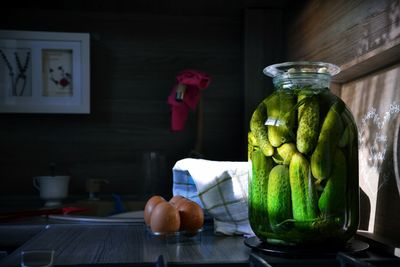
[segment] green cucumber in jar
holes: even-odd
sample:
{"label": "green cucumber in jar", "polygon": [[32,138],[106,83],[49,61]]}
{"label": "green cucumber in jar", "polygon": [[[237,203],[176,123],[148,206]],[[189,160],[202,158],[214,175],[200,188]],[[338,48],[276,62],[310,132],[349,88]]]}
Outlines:
{"label": "green cucumber in jar", "polygon": [[268,139],[268,129],[266,125],[265,126],[265,122],[267,118],[267,112],[266,107],[264,101],[259,104],[257,108],[252,115],[252,117],[250,121],[250,128],[252,133],[253,133],[257,143],[259,147],[266,157],[267,156],[272,156],[274,152],[274,150]]}
{"label": "green cucumber in jar", "polygon": [[319,136],[317,145],[311,157],[311,167],[312,173],[315,178],[319,180],[325,179],[329,177],[331,173],[334,157],[339,139],[342,135],[344,126],[340,115],[344,108],[344,104],[339,100],[332,105],[327,114],[324,120]]}
{"label": "green cucumber in jar", "polygon": [[299,226],[303,222],[309,222],[318,217],[318,213],[317,202],[318,200],[314,184],[314,180],[311,174],[310,169],[310,165],[305,157],[301,153],[297,152],[292,157],[289,168],[290,183],[291,189],[292,206],[293,216],[294,220],[300,223]]}
{"label": "green cucumber in jar", "polygon": [[340,149],[337,149],[335,154],[333,168],[330,176],[327,180],[326,184],[322,193],[319,199],[318,204],[319,209],[323,217],[327,218],[331,218],[338,215],[343,215],[342,213],[346,210],[345,201],[347,176],[346,178],[347,170],[347,166],[346,159],[343,153]]}
{"label": "green cucumber in jar", "polygon": [[297,150],[304,154],[307,154],[312,151],[315,147],[318,139],[319,125],[319,105],[318,100],[316,96],[309,96],[305,94],[298,94],[298,104],[300,101],[304,101],[304,103],[298,107],[298,126],[296,138],[296,142]]}
{"label": "green cucumber in jar", "polygon": [[254,132],[249,132],[248,135],[248,159],[251,159],[251,155],[256,148],[258,148],[258,145],[255,137],[253,133]]}
{"label": "green cucumber in jar", "polygon": [[342,148],[346,147],[349,144],[353,142],[355,135],[354,130],[354,126],[349,124],[350,125],[347,125],[340,139],[339,138],[338,146]]}
{"label": "green cucumber in jar", "polygon": [[267,202],[268,186],[269,174],[273,167],[273,163],[271,158],[265,156],[261,150],[256,150],[251,154],[252,173],[251,180],[249,183],[249,216],[250,222],[252,227],[255,232],[261,228],[269,227],[269,219],[267,209]]}
{"label": "green cucumber in jar", "polygon": [[289,171],[288,166],[284,165],[276,165],[271,171],[269,175],[268,188],[267,200],[268,214],[271,227],[273,231],[281,230],[280,224],[286,220],[292,219],[292,212],[291,193]]}
{"label": "green cucumber in jar", "polygon": [[293,155],[293,154],[297,152],[296,146],[292,143],[287,143],[283,144],[279,147],[275,149],[275,152],[273,156],[272,157],[275,163],[280,164],[289,165],[290,162]]}
{"label": "green cucumber in jar", "polygon": [[278,91],[267,99],[268,121],[267,119],[268,131],[268,139],[272,146],[278,147],[285,143],[289,142],[295,139],[293,131],[295,120],[295,116],[294,107],[296,103],[295,95],[291,93],[281,92]]}

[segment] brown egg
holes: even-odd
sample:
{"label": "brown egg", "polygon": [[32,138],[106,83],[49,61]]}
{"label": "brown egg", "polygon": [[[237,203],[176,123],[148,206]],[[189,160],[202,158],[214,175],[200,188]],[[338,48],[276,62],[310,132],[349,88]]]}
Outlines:
{"label": "brown egg", "polygon": [[162,197],[157,195],[152,197],[147,201],[147,202],[144,209],[144,218],[146,225],[150,225],[150,223],[151,215],[155,207],[159,204],[167,201]]}
{"label": "brown egg", "polygon": [[178,210],[169,202],[160,202],[154,209],[151,215],[150,225],[153,232],[161,233],[162,234],[175,232],[179,230],[180,226],[180,219]]}
{"label": "brown egg", "polygon": [[169,201],[170,203],[176,207],[178,207],[179,203],[183,202],[184,201],[188,201],[188,199],[184,197],[179,195],[176,195],[172,197]]}
{"label": "brown egg", "polygon": [[179,214],[181,221],[180,231],[181,230],[183,230],[189,233],[195,233],[203,226],[204,222],[204,213],[202,208],[196,203],[192,201],[181,202],[178,208]]}

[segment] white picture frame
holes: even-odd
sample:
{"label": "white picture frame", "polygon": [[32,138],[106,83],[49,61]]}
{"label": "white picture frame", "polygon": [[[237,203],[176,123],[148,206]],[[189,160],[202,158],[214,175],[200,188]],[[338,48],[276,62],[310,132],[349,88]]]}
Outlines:
{"label": "white picture frame", "polygon": [[90,114],[90,37],[88,33],[39,32],[31,31],[16,31],[0,30],[0,113],[67,113]]}

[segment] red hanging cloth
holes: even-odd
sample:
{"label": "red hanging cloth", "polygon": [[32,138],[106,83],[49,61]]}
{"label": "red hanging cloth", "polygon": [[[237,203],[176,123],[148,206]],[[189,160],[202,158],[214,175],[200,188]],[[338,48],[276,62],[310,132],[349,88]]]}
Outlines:
{"label": "red hanging cloth", "polygon": [[173,88],[168,98],[168,102],[171,108],[171,131],[179,131],[183,130],[188,117],[189,112],[189,108],[193,110],[195,109],[200,99],[202,90],[208,87],[211,81],[211,77],[207,74],[203,72],[195,70],[184,70],[179,73],[176,77],[177,83]]}

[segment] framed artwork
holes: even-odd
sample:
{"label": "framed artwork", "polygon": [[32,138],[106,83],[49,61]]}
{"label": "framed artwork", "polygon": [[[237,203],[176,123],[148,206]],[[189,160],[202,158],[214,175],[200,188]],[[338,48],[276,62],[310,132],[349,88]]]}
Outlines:
{"label": "framed artwork", "polygon": [[31,31],[10,31],[0,30],[0,113],[69,113],[86,114],[90,113],[90,59],[89,34],[85,33],[35,32]]}

